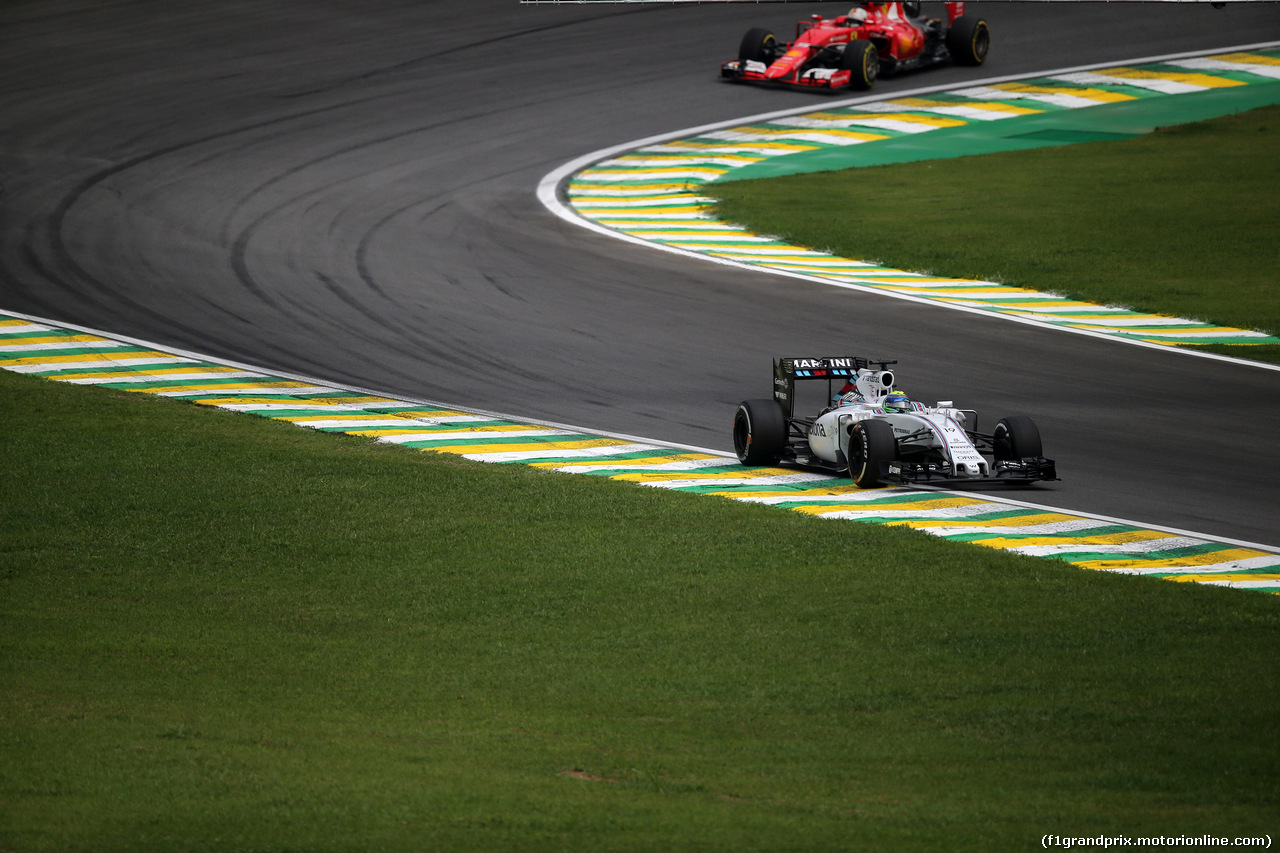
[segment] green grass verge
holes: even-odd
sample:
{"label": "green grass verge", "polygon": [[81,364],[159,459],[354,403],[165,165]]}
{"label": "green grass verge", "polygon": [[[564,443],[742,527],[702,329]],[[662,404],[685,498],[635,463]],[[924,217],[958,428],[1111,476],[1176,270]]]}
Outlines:
{"label": "green grass verge", "polygon": [[[707,184],[702,191],[716,198],[720,217],[801,245],[904,269],[940,275],[996,281],[1083,299],[1280,335],[1280,127],[1280,105],[1204,122],[1170,128],[1124,141],[1092,143],[915,163]],[[1280,363],[1280,346],[1211,346],[1211,350]]]}
{"label": "green grass verge", "polygon": [[489,466],[122,392],[60,385],[0,371],[0,512],[0,849],[8,851],[223,850],[659,850],[1030,849],[1045,834],[1274,834],[1280,787],[1273,732],[1280,691],[1280,598],[1087,571],[900,530],[815,519],[791,512],[513,466]]}

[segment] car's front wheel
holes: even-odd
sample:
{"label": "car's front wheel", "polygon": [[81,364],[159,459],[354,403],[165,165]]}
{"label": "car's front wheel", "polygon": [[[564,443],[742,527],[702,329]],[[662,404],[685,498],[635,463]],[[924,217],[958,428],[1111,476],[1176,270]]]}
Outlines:
{"label": "car's front wheel", "polygon": [[776,464],[780,460],[787,441],[787,427],[786,418],[780,405],[772,398],[741,401],[736,411],[733,426],[733,439],[735,452],[740,462],[745,465],[755,466]]}
{"label": "car's front wheel", "polygon": [[1043,455],[1041,438],[1037,427],[1030,417],[1023,415],[1015,415],[1000,419],[993,432],[993,453],[996,461],[1016,461],[1024,459],[1041,457]]}
{"label": "car's front wheel", "polygon": [[870,41],[862,40],[856,40],[849,43],[845,48],[841,63],[843,69],[851,71],[850,82],[850,87],[856,90],[867,90],[872,87],[879,74],[879,58],[875,47]]}
{"label": "car's front wheel", "polygon": [[882,485],[889,463],[898,457],[897,441],[892,428],[888,423],[878,420],[863,420],[854,424],[851,430],[847,455],[850,476],[859,488],[870,488]]}
{"label": "car's front wheel", "polygon": [[762,62],[767,65],[771,64],[776,57],[778,44],[774,33],[764,28],[751,28],[744,36],[740,44],[739,55],[739,61],[745,64],[748,61]]}

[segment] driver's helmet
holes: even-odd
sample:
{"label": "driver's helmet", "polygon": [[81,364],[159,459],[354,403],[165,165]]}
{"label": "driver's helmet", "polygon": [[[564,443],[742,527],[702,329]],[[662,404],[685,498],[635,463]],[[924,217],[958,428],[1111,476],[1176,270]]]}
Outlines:
{"label": "driver's helmet", "polygon": [[886,412],[893,413],[903,413],[914,411],[911,401],[903,392],[895,391],[889,394],[882,403],[882,407]]}
{"label": "driver's helmet", "polygon": [[864,23],[867,18],[867,10],[860,5],[850,10],[847,16],[849,20],[852,24],[857,25]]}

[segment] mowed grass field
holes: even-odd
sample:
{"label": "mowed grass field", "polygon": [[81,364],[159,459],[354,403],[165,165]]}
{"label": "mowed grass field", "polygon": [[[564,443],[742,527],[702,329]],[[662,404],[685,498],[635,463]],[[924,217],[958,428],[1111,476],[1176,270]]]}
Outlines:
{"label": "mowed grass field", "polygon": [[[720,218],[805,246],[912,271],[998,282],[1109,304],[1280,335],[1280,105],[1168,129],[1123,141],[1090,143],[970,157],[753,180],[712,182],[703,191],[717,199]],[[1280,363],[1280,346],[1207,346],[1211,351]]]}
{"label": "mowed grass field", "polygon": [[108,389],[69,386],[0,371],[0,851],[657,850],[979,850],[1036,848],[1043,836],[1276,836],[1280,781],[1274,730],[1280,699],[1280,597],[1094,572],[918,534],[518,466],[486,465]]}
{"label": "mowed grass field", "polygon": [[1033,848],[1043,835],[1274,833],[1280,785],[1273,731],[1280,692],[1280,601],[1274,596],[1102,573],[885,528],[576,476],[470,462],[125,392],[69,386],[0,371],[3,477],[0,481],[0,849],[8,851],[221,850],[976,850]]}

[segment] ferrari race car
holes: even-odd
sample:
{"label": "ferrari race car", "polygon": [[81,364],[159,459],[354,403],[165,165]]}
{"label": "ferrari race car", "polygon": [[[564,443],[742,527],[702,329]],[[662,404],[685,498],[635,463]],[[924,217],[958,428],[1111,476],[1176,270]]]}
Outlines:
{"label": "ferrari race car", "polygon": [[[1039,431],[1029,416],[1015,415],[1001,419],[990,434],[977,432],[977,411],[954,408],[949,400],[928,408],[895,389],[895,377],[889,366],[898,362],[854,357],[782,358],[774,360],[773,399],[745,400],[738,405],[733,422],[733,443],[738,460],[747,466],[796,465],[850,476],[859,487],[870,488],[888,483],[983,484],[1021,484],[1058,479],[1054,461],[1043,457]],[[827,380],[826,405],[815,418],[795,416],[797,381]],[[844,383],[836,393],[835,381]]]}
{"label": "ferrari race car", "polygon": [[979,66],[985,61],[991,43],[987,21],[964,14],[964,2],[945,2],[947,21],[920,17],[920,2],[869,2],[856,5],[848,14],[826,19],[819,15],[797,22],[795,40],[781,47],[772,31],[760,27],[749,30],[740,43],[738,59],[721,63],[721,76],[735,81],[779,84],[824,89],[870,89],[879,75],[925,66],[949,60],[965,66]]}

